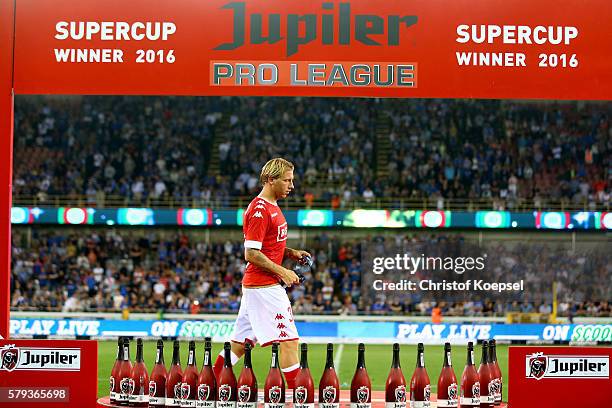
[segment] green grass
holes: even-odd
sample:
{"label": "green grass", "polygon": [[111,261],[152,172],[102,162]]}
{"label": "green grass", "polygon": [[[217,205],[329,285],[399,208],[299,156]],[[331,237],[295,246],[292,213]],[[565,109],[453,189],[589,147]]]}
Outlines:
{"label": "green grass", "polygon": [[[391,365],[392,349],[391,345],[373,345],[366,345],[366,364],[372,383],[373,390],[384,390],[384,385]],[[116,341],[99,341],[99,357],[98,396],[108,395],[108,380],[116,355]],[[336,366],[342,389],[348,389],[355,369],[357,358],[357,345],[344,345],[339,367]],[[431,383],[433,393],[437,388],[437,382],[443,362],[443,346],[429,346],[425,345],[425,361]],[[262,348],[257,346],[253,351],[252,357],[255,374],[261,389],[266,377],[270,361],[270,347]],[[322,344],[311,344],[309,348],[309,365],[316,385],[324,368],[326,346]],[[409,382],[416,363],[416,345],[401,345],[401,363],[405,379]],[[508,347],[504,345],[497,345],[497,356],[504,380],[503,399],[507,402],[508,354]],[[464,368],[466,357],[466,346],[454,346],[452,352],[452,360],[457,378],[459,383]],[[155,341],[144,342],[144,356],[147,367],[150,371],[153,365],[155,357]],[[166,365],[170,365],[172,354],[172,342],[165,342],[164,354]],[[203,361],[203,341],[197,341],[196,346],[198,367],[200,368]],[[181,342],[181,362],[184,368],[187,360],[187,342]],[[215,343],[213,347],[213,357],[217,355],[222,348],[222,343]],[[234,369],[237,377],[242,367],[242,358]],[[130,353],[133,360],[135,356],[135,342],[131,342]],[[475,349],[476,365],[480,360],[480,346]]]}

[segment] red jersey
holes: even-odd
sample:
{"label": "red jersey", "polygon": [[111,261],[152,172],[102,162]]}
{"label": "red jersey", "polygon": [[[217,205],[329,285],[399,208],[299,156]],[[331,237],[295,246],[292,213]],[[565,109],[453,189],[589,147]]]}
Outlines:
{"label": "red jersey", "polygon": [[[285,218],[281,210],[278,206],[267,201],[260,197],[256,197],[251,202],[243,214],[243,229],[245,242],[244,243],[245,248],[251,248],[260,250],[265,255],[274,263],[281,265],[283,260],[288,232],[287,223]],[[244,286],[262,286],[276,284],[280,282],[279,277],[273,273],[248,263],[242,282]]]}

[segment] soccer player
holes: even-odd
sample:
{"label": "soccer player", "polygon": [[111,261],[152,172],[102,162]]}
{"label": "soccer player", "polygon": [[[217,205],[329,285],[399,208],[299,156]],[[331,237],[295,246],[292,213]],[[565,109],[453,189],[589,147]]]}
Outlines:
{"label": "soccer player", "polygon": [[[299,279],[295,272],[282,266],[282,262],[285,256],[295,260],[300,260],[310,255],[307,251],[292,249],[285,246],[288,234],[286,221],[276,201],[287,197],[294,187],[293,164],[283,158],[276,158],[267,162],[261,170],[260,181],[263,186],[261,192],[249,205],[243,215],[243,223],[245,259],[248,263],[242,282],[243,290],[240,307],[232,340],[232,364],[234,365],[244,353],[244,342],[260,343],[262,348],[275,342],[280,342],[280,364],[289,389],[293,388],[299,366],[298,355],[298,342],[299,338],[288,296],[281,283],[288,287],[299,283]],[[217,378],[223,366],[224,359],[222,351],[217,358],[214,368]]]}

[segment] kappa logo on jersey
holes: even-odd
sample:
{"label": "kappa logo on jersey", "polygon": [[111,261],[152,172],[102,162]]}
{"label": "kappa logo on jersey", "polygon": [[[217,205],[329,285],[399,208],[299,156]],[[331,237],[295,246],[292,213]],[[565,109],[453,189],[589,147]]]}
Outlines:
{"label": "kappa logo on jersey", "polygon": [[281,388],[278,386],[274,386],[269,389],[269,391],[268,395],[270,403],[279,403],[281,400],[282,395]]}
{"label": "kappa logo on jersey", "polygon": [[263,218],[263,216],[261,212],[259,211],[258,211],[254,213],[253,218]]}
{"label": "kappa logo on jersey", "polygon": [[454,400],[456,400],[458,397],[458,387],[456,383],[452,383],[452,384],[448,386],[448,395],[449,399]]}
{"label": "kappa logo on jersey", "polygon": [[326,403],[334,403],[336,398],[337,392],[336,388],[333,386],[326,386],[323,391],[323,402]]}
{"label": "kappa logo on jersey", "polygon": [[474,398],[479,398],[480,396],[480,386],[479,382],[475,382],[472,386],[472,394]]}
{"label": "kappa logo on jersey", "polygon": [[154,381],[150,381],[149,384],[149,396],[154,397],[156,393],[156,382]]}
{"label": "kappa logo on jersey", "polygon": [[261,204],[257,204],[259,205],[255,206],[256,209],[265,209],[265,206]]}
{"label": "kappa logo on jersey", "polygon": [[120,382],[120,389],[121,393],[126,395],[129,394],[130,388],[130,378],[123,378]]}
{"label": "kappa logo on jersey", "polygon": [[284,223],[278,226],[277,242],[283,241],[287,240],[288,234],[287,222]]}
{"label": "kappa logo on jersey", "polygon": [[399,385],[395,390],[394,392],[395,396],[395,401],[398,402],[406,402],[406,390],[405,385]]}
{"label": "kappa logo on jersey", "polygon": [[218,395],[219,393],[219,397],[218,397],[220,401],[225,402],[229,401],[231,397],[231,386],[228,384],[221,384],[219,388]]}
{"label": "kappa logo on jersey", "polygon": [[246,385],[241,385],[238,390],[238,401],[241,402],[248,402],[250,398],[251,393],[251,389],[250,386]]}
{"label": "kappa logo on jersey", "polygon": [[190,384],[186,383],[182,383],[181,386],[181,398],[184,400],[188,399],[190,394]]}
{"label": "kappa logo on jersey", "polygon": [[200,384],[197,390],[198,398],[201,402],[202,401],[208,400],[210,393],[210,386],[207,384]]}
{"label": "kappa logo on jersey", "polygon": [[299,404],[305,404],[307,400],[308,395],[308,391],[305,386],[300,386],[295,389],[295,402]]}
{"label": "kappa logo on jersey", "polygon": [[369,399],[370,393],[370,389],[366,386],[362,386],[358,388],[357,393],[357,401],[360,403],[367,403]]}

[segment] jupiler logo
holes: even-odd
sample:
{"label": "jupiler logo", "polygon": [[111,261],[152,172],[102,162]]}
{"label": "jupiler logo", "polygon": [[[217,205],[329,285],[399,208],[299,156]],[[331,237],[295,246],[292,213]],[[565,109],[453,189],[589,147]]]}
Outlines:
{"label": "jupiler logo", "polygon": [[[610,365],[609,356],[605,355],[546,355],[542,352],[538,352],[530,355],[526,355],[526,361],[525,370],[526,378],[532,378],[538,380],[546,378],[610,378]],[[501,384],[493,384],[497,392],[501,391]]]}
{"label": "jupiler logo", "polygon": [[149,384],[149,396],[155,396],[156,392],[156,382],[154,381],[150,381]]}
{"label": "jupiler logo", "polygon": [[208,400],[210,393],[210,386],[207,384],[200,384],[197,390],[198,398],[200,401],[204,401]]}
{"label": "jupiler logo", "polygon": [[189,398],[190,392],[190,384],[188,383],[183,382],[181,385],[181,397],[183,400],[187,400]]}
{"label": "jupiler logo", "polygon": [[456,383],[451,383],[453,384],[449,385],[447,389],[448,393],[448,398],[451,400],[456,400],[458,397],[458,387]]}
{"label": "jupiler logo", "polygon": [[427,384],[424,389],[424,401],[430,401],[431,393],[431,388],[430,384]]}
{"label": "jupiler logo", "polygon": [[480,386],[479,382],[475,382],[472,386],[472,394],[474,398],[479,398],[480,396]]}
{"label": "jupiler logo", "polygon": [[336,388],[333,386],[326,386],[323,391],[323,402],[326,403],[334,403],[336,398]]}
{"label": "jupiler logo", "polygon": [[219,401],[226,402],[230,400],[231,396],[231,386],[228,384],[223,384],[219,386],[218,395],[219,393]]}

